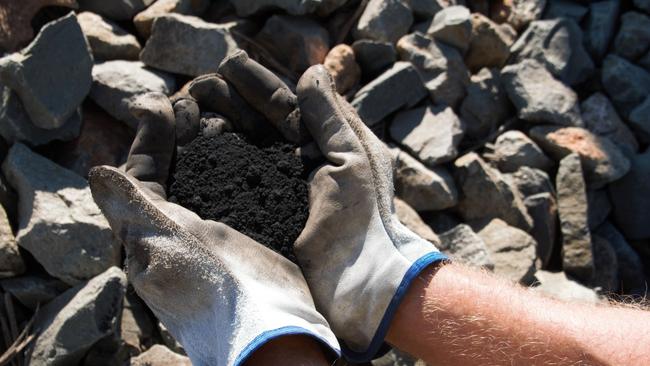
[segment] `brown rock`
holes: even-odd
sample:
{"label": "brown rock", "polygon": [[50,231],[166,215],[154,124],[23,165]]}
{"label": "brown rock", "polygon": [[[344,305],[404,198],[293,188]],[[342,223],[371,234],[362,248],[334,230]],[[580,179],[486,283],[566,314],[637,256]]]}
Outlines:
{"label": "brown rock", "polygon": [[139,34],[144,38],[149,38],[153,21],[159,16],[171,13],[175,13],[187,15],[197,15],[203,12],[209,4],[209,0],[158,0],[150,6],[136,15],[133,19],[133,22]]}
{"label": "brown rock", "polygon": [[470,40],[469,48],[465,56],[465,62],[468,68],[473,74],[484,67],[496,67],[500,68],[507,60],[510,54],[509,47],[514,41],[511,36],[502,30],[502,28],[488,18],[478,13],[474,13],[471,18],[472,28],[472,34]]}
{"label": "brown rock", "polygon": [[166,347],[161,345],[154,345],[152,348],[138,356],[131,359],[129,365],[130,366],[191,366],[192,364],[189,358],[173,352]]}
{"label": "brown rock", "polygon": [[440,241],[438,237],[428,225],[426,224],[415,210],[405,202],[395,196],[393,201],[395,209],[395,214],[400,222],[409,229],[424,239],[435,245],[437,245]]}
{"label": "brown rock", "polygon": [[91,47],[94,58],[104,60],[119,59],[138,60],[141,47],[136,37],[128,33],[117,24],[96,14],[89,12],[81,12],[77,17],[79,24]]}
{"label": "brown rock", "polygon": [[360,78],[361,70],[355,59],[353,48],[345,44],[339,44],[330,50],[325,59],[323,64],[332,76],[336,84],[337,91],[341,94],[344,94],[357,84]]}

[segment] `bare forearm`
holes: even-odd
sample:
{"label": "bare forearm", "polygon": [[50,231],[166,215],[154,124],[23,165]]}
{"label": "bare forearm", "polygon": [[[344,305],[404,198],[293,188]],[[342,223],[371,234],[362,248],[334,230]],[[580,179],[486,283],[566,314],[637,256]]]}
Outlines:
{"label": "bare forearm", "polygon": [[650,358],[650,313],[631,309],[562,303],[510,284],[487,273],[470,269],[450,263],[437,270],[430,268],[413,284],[399,309],[388,333],[387,340],[399,348],[423,359],[432,364],[460,365],[509,364],[646,364]]}

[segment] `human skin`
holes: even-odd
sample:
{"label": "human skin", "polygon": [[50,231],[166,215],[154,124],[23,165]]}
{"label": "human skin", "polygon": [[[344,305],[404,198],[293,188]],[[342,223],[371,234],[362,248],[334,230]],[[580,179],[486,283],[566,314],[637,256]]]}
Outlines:
{"label": "human skin", "polygon": [[[412,283],[391,324],[386,339],[393,346],[434,365],[648,365],[650,361],[650,312],[631,307],[583,304],[558,301],[506,281],[486,272],[455,264],[447,264],[439,266],[430,266]],[[250,358],[248,366],[274,365],[279,359],[290,365],[326,366],[330,364],[315,341],[307,337],[295,336],[285,342],[281,339],[268,344]]]}

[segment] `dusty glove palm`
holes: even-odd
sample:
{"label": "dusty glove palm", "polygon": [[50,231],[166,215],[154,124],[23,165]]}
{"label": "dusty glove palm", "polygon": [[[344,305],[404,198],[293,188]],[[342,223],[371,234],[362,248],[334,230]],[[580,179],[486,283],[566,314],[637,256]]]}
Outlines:
{"label": "dusty glove palm", "polygon": [[108,166],[92,169],[89,178],[93,196],[126,249],[128,276],[137,292],[184,347],[195,365],[240,365],[255,350],[270,339],[287,334],[303,334],[318,339],[336,353],[339,346],[324,318],[316,311],[310,293],[300,269],[294,264],[244,235],[221,223],[201,219],[194,213],[165,199],[165,186],[175,146],[173,110],[167,97],[161,94],[147,94],[132,110],[141,122],[124,172]]}
{"label": "dusty glove palm", "polygon": [[393,192],[391,160],[387,149],[359,118],[351,106],[338,95],[331,79],[323,67],[319,65],[306,70],[298,85],[298,98],[303,120],[328,162],[314,173],[310,185],[310,214],[306,227],[297,241],[295,251],[319,310],[326,318],[337,336],[345,341],[347,346],[346,355],[353,360],[366,361],[372,358],[381,345],[393,315],[412,280],[429,264],[446,259],[434,246],[401,225],[394,215],[392,204]]}

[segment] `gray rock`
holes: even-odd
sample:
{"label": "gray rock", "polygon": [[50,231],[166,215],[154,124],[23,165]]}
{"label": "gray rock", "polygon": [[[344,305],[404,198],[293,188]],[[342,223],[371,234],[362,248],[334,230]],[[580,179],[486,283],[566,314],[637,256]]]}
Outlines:
{"label": "gray rock", "polygon": [[463,53],[468,49],[472,31],[471,15],[469,10],[464,6],[449,6],[438,12],[437,12],[431,25],[427,32],[427,34],[432,36],[438,40],[446,43],[456,48]]}
{"label": "gray rock", "polygon": [[324,63],[323,62],[329,50],[329,45],[330,41],[328,31],[317,22],[308,18],[282,15],[272,15],[265,23],[261,31],[256,35],[255,39],[267,48],[270,53],[280,62],[299,75],[312,65]]}
{"label": "gray rock", "polygon": [[239,17],[247,17],[256,13],[272,10],[279,9],[283,10],[292,15],[303,15],[313,13],[317,9],[320,4],[326,2],[322,0],[263,0],[229,0],[229,1],[235,9]]}
{"label": "gray rock", "polygon": [[562,240],[563,268],[566,273],[588,283],[594,275],[594,264],[592,250],[592,242],[588,222],[588,204],[584,179],[579,155],[574,153],[561,160],[556,181],[559,217],[561,224]]}
{"label": "gray rock", "polygon": [[585,38],[585,46],[594,60],[601,60],[604,56],[615,31],[619,13],[620,4],[620,0],[603,0],[589,3],[589,13],[587,17],[584,34]]}
{"label": "gray rock", "polygon": [[611,243],[605,238],[601,237],[596,234],[592,234],[592,241],[594,268],[594,277],[590,284],[593,287],[597,288],[603,293],[614,293],[618,291],[619,287],[619,281],[618,274],[619,270],[616,253]]}
{"label": "gray rock", "polygon": [[454,164],[456,181],[460,189],[461,198],[457,207],[458,212],[466,221],[499,218],[516,227],[529,231],[532,227],[532,218],[528,215],[519,192],[501,174],[498,170],[492,168],[475,153],[469,153],[457,159]]}
{"label": "gray rock", "polygon": [[192,366],[191,360],[187,357],[174,352],[162,345],[156,344],[145,352],[131,359],[128,366]]}
{"label": "gray rock", "polygon": [[650,94],[644,101],[635,108],[632,111],[629,116],[628,122],[631,128],[635,131],[636,135],[641,142],[645,144],[650,144]]}
{"label": "gray rock", "polygon": [[456,205],[458,200],[458,194],[452,177],[445,167],[441,166],[428,168],[407,153],[396,147],[392,147],[390,150],[394,163],[394,176],[396,195],[405,201],[417,211],[433,211],[442,210]]}
{"label": "gray rock", "polygon": [[602,189],[598,190],[587,190],[588,210],[588,221],[590,230],[594,230],[604,222],[606,221],[612,209],[611,203],[606,190]]}
{"label": "gray rock", "polygon": [[4,208],[0,205],[0,278],[4,278],[16,276],[22,274],[25,270],[25,264],[20,254],[11,226]]}
{"label": "gray rock", "polygon": [[402,60],[409,61],[414,65],[425,84],[432,100],[437,104],[445,104],[453,107],[461,101],[465,94],[465,87],[469,82],[469,74],[460,53],[452,47],[417,32],[401,38],[397,45],[398,51]]}
{"label": "gray rock", "polygon": [[644,101],[650,93],[650,73],[622,58],[612,54],[608,54],[604,61],[601,76],[601,82],[605,90],[610,97],[617,109],[624,117],[628,117],[632,110]]}
{"label": "gray rock", "polygon": [[644,269],[640,256],[630,245],[614,225],[609,222],[606,222],[593,233],[596,235],[607,240],[615,252],[618,265],[618,275],[622,290],[626,293],[637,294],[641,295],[646,293],[646,283],[643,277]]}
{"label": "gray rock", "polygon": [[531,22],[540,18],[547,4],[547,0],[512,0],[509,11],[507,22],[513,26],[518,31],[522,30]]}
{"label": "gray rock", "polygon": [[0,59],[0,81],[18,94],[33,124],[38,128],[53,129],[63,126],[75,112],[88,93],[92,82],[91,73],[93,62],[90,48],[75,16],[72,12],[66,16],[46,24],[28,47],[19,52]]}
{"label": "gray rock", "polygon": [[649,72],[650,72],[650,49],[646,54],[637,61],[637,64],[642,67]]}
{"label": "gray rock", "polygon": [[469,225],[461,224],[443,233],[439,236],[441,242],[438,247],[438,249],[452,257],[453,259],[465,264],[475,267],[480,267],[490,269],[494,269],[494,265],[485,243],[482,238],[475,233]]}
{"label": "gray rock", "polygon": [[517,171],[519,168],[525,166],[546,171],[553,167],[553,163],[531,139],[526,136],[522,131],[512,130],[504,133],[498,136],[492,148],[492,152],[486,156],[489,160],[493,161],[501,172],[508,173]]}
{"label": "gray rock", "polygon": [[544,271],[536,271],[535,276],[538,282],[538,286],[533,287],[534,290],[559,300],[570,302],[579,302],[591,304],[598,304],[600,300],[597,293],[593,290],[578,283],[568,278],[564,272],[559,272],[555,273]]}
{"label": "gray rock", "polygon": [[71,285],[75,285],[104,271],[111,266],[119,265],[121,245],[114,239],[108,223],[94,202],[86,180],[71,171],[64,169],[30,150],[22,144],[14,144],[2,166],[3,171],[9,182],[19,193],[18,221],[20,228],[16,237],[18,245],[30,252],[49,274]]}
{"label": "gray rock", "polygon": [[430,167],[453,160],[458,154],[458,146],[463,137],[463,132],[460,121],[451,108],[442,106],[429,106],[401,112],[396,115],[389,129],[392,138],[426,165]]}
{"label": "gray rock", "polygon": [[650,16],[644,14],[639,12],[630,11],[625,13],[621,16],[621,25],[614,41],[614,49],[615,53],[632,61],[644,55],[650,48]]}
{"label": "gray rock", "polygon": [[431,213],[431,212],[425,214],[424,218],[426,223],[437,233],[442,233],[448,231],[461,224],[460,220],[449,211],[439,211]]}
{"label": "gray rock", "polygon": [[644,153],[636,155],[631,161],[631,167],[630,172],[621,179],[613,183],[609,187],[609,191],[614,210],[613,211],[614,220],[618,227],[628,240],[639,240],[650,238],[650,215],[647,214],[650,206],[650,167],[650,149],[646,149]]}
{"label": "gray rock", "polygon": [[112,20],[131,20],[136,14],[144,9],[154,2],[156,0],[113,0],[109,1],[103,0],[78,0],[81,9],[100,14]]}
{"label": "gray rock", "polygon": [[638,8],[647,12],[650,13],[650,1],[648,0],[633,0],[634,5]]}
{"label": "gray rock", "polygon": [[0,134],[6,142],[12,144],[16,142],[22,142],[34,146],[42,145],[55,140],[66,141],[72,140],[79,135],[81,124],[81,107],[61,127],[53,129],[47,129],[36,127],[31,121],[20,99],[16,93],[9,88],[0,86],[0,122]]}
{"label": "gray rock", "polygon": [[149,38],[154,20],[159,17],[170,13],[174,13],[186,15],[199,15],[203,13],[210,4],[210,0],[158,0],[150,6],[136,15],[133,19],[133,23],[138,33],[144,38]]}
{"label": "gray rock", "polygon": [[360,66],[365,77],[374,77],[378,75],[395,62],[397,58],[397,51],[393,44],[386,42],[381,42],[370,40],[357,40],[352,45],[356,60]]}
{"label": "gray rock", "polygon": [[548,123],[567,126],[583,126],[576,93],[554,77],[540,64],[533,60],[525,60],[518,64],[506,66],[502,70],[502,81],[510,99],[517,110],[519,118],[534,123]]}
{"label": "gray rock", "polygon": [[419,236],[424,239],[437,246],[440,241],[437,235],[433,231],[422,219],[414,209],[405,202],[395,196],[393,202],[396,216],[400,223]]}
{"label": "gray rock", "polygon": [[40,303],[41,307],[55,298],[70,287],[61,281],[53,278],[33,275],[24,276],[4,279],[0,281],[0,285],[4,291],[9,293],[19,301],[22,305],[34,311]]}
{"label": "gray rock", "polygon": [[137,60],[141,51],[141,47],[136,37],[128,33],[117,24],[98,15],[90,12],[83,12],[77,15],[79,24],[91,47],[93,55],[96,60],[107,60],[118,59]]}
{"label": "gray rock", "polygon": [[413,22],[413,15],[408,1],[400,0],[370,0],[364,10],[358,21],[353,33],[355,39],[370,39],[378,41],[395,43],[401,37],[407,33]]}
{"label": "gray rock", "polygon": [[587,129],[594,134],[609,138],[613,142],[628,154],[633,154],[638,151],[639,145],[633,133],[619,117],[614,107],[610,101],[604,94],[597,92],[592,95],[581,103],[582,118]]}
{"label": "gray rock", "polygon": [[444,8],[443,3],[444,5],[444,0],[442,5],[440,0],[430,1],[432,0],[411,0],[411,7],[414,14],[419,17],[424,18],[431,18],[438,12]]}
{"label": "gray rock", "polygon": [[486,225],[477,230],[479,237],[483,240],[494,263],[494,273],[509,280],[526,284],[531,283],[535,272],[536,244],[535,240],[523,230],[510,226],[505,222],[497,218],[495,218]]}
{"label": "gray rock", "polygon": [[421,80],[415,68],[409,62],[396,62],[391,68],[387,70],[375,79],[367,84],[356,93],[351,104],[356,110],[363,122],[369,126],[374,126],[390,114],[404,107],[412,107],[427,95],[427,91],[423,85]]}
{"label": "gray rock", "polygon": [[476,13],[471,15],[472,32],[467,52],[465,55],[465,62],[468,68],[474,73],[484,67],[492,67],[501,68],[508,59],[510,52],[510,47],[515,40],[497,24],[482,14]]}
{"label": "gray rock", "polygon": [[557,213],[557,204],[554,196],[550,193],[539,193],[525,198],[524,203],[530,216],[533,220],[533,227],[529,234],[535,239],[537,246],[537,257],[540,262],[540,267],[545,268],[548,266],[554,250],[557,231],[557,224],[558,220]]}
{"label": "gray rock", "polygon": [[582,20],[589,10],[587,7],[580,4],[576,2],[569,0],[549,0],[544,13],[544,19],[553,19],[562,17],[571,19],[578,23]]}
{"label": "gray rock", "polygon": [[93,69],[93,86],[90,93],[90,97],[107,112],[117,119],[121,120],[133,129],[137,128],[138,120],[130,114],[129,107],[137,96],[150,92],[159,92],[169,95],[175,88],[175,80],[172,76],[165,73],[148,69],[142,62],[132,61],[115,60],[97,64]]}
{"label": "gray rock", "polygon": [[192,76],[196,76],[216,72],[221,61],[228,55],[238,49],[237,43],[230,32],[231,25],[208,23],[196,17],[176,14],[168,14],[156,18],[153,24],[151,35],[140,55],[140,59],[148,66],[175,73]]}
{"label": "gray rock", "polygon": [[182,345],[176,340],[162,323],[163,322],[158,322],[158,329],[164,345],[174,352],[180,354],[185,355],[186,353]]}
{"label": "gray rock", "polygon": [[44,307],[35,320],[35,328],[42,330],[33,343],[33,349],[28,359],[28,364],[36,366],[55,365],[74,365],[81,361],[88,349],[94,344],[103,338],[117,331],[119,324],[119,317],[122,310],[122,303],[127,283],[126,275],[116,267],[112,267],[85,283],[79,285],[68,290]]}
{"label": "gray rock", "polygon": [[515,172],[510,174],[503,174],[504,178],[509,182],[520,192],[523,197],[527,197],[542,193],[548,193],[554,196],[555,192],[552,183],[547,173],[541,170],[523,166]]}
{"label": "gray rock", "polygon": [[630,163],[628,159],[615,144],[608,139],[594,134],[585,129],[576,127],[540,126],[535,126],[530,131],[530,135],[549,156],[557,161],[572,153],[577,153],[582,161],[585,174],[585,180],[591,189],[598,189],[611,182],[618,180],[630,170]]}
{"label": "gray rock", "polygon": [[583,39],[582,32],[577,24],[572,20],[564,18],[559,19],[534,21],[511,47],[511,59],[513,63],[521,62],[526,59],[534,59],[547,68],[556,78],[569,85],[574,85],[584,81],[594,72],[594,65],[590,57],[583,47]]}
{"label": "gray rock", "polygon": [[502,85],[500,73],[497,69],[492,69],[482,68],[480,72],[472,76],[471,80],[466,89],[467,96],[464,99],[460,108],[460,116],[464,123],[466,135],[474,139],[481,139],[486,137],[498,128],[498,125],[508,118],[512,112],[512,107],[505,89]]}

